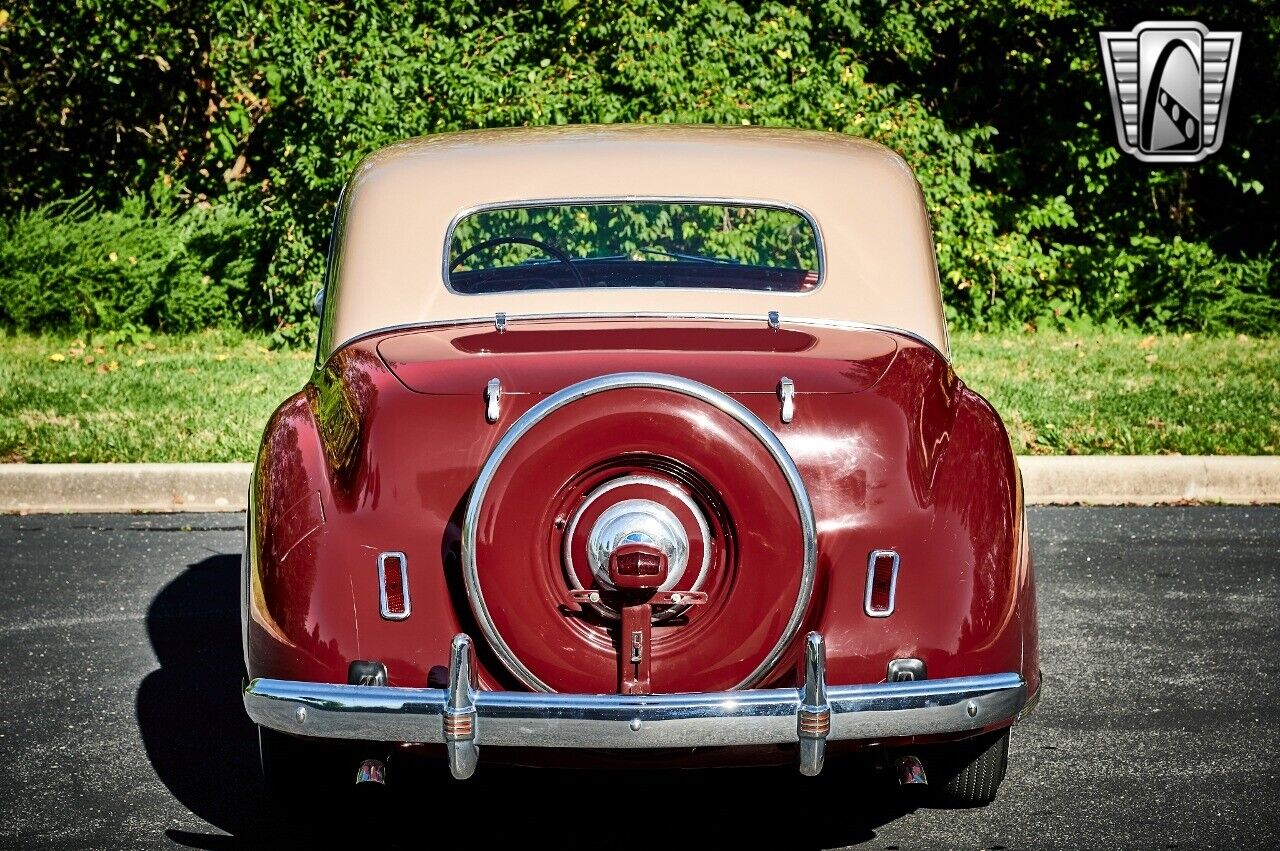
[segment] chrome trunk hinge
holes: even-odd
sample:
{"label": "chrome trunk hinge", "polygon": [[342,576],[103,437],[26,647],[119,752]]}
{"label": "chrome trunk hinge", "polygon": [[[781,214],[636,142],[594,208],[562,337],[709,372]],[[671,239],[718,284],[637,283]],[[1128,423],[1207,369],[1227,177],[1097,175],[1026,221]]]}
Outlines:
{"label": "chrome trunk hinge", "polygon": [[794,416],[795,407],[794,396],[795,390],[793,381],[789,378],[784,376],[780,380],[778,386],[778,394],[781,404],[781,421],[784,423],[790,423]]}
{"label": "chrome trunk hinge", "polygon": [[500,401],[502,393],[501,383],[500,379],[495,377],[488,382],[485,390],[486,418],[489,423],[496,422],[499,417],[500,411]]}

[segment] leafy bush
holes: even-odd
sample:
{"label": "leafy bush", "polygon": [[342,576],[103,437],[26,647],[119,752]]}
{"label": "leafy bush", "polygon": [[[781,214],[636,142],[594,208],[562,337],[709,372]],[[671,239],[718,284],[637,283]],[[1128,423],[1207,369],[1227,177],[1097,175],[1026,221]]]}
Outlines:
{"label": "leafy bush", "polygon": [[508,234],[519,234],[556,246],[572,257],[599,257],[628,255],[632,260],[669,261],[680,255],[698,255],[749,264],[816,270],[818,266],[818,244],[812,228],[800,214],[787,210],[742,206],[653,203],[579,203],[482,211],[463,218],[453,230],[449,268],[468,251],[474,252],[458,269],[499,268],[550,257],[544,249],[507,241],[482,249],[483,244]]}
{"label": "leafy bush", "polygon": [[99,328],[110,330],[149,327],[173,331],[187,331],[239,321],[252,275],[251,218],[228,208],[191,207],[181,212],[145,196],[127,197],[116,211],[95,210],[85,199],[49,204],[0,224],[0,320],[24,329],[63,328]]}
{"label": "leafy bush", "polygon": [[[901,151],[917,172],[932,215],[950,319],[960,327],[1072,321],[1082,317],[1179,328],[1276,330],[1280,157],[1249,157],[1272,146],[1280,111],[1280,64],[1272,62],[1280,21],[1264,4],[1117,5],[1099,0],[1026,0],[1018,4],[892,0],[805,0],[790,5],[756,0],[562,0],[552,5],[466,0],[264,0],[254,5],[224,0],[142,4],[129,0],[56,0],[18,6],[0,25],[0,114],[11,131],[0,135],[0,212],[17,216],[9,231],[69,214],[21,211],[84,192],[105,210],[99,228],[162,179],[188,187],[185,204],[214,203],[225,223],[254,221],[235,237],[206,243],[215,253],[243,238],[246,253],[264,261],[230,289],[235,304],[223,314],[288,337],[308,333],[310,299],[320,280],[329,223],[340,186],[363,155],[391,141],[420,134],[481,127],[579,122],[699,122],[819,128],[868,137]],[[1095,31],[1130,27],[1141,20],[1181,18],[1246,32],[1224,149],[1202,165],[1154,168],[1117,153]],[[78,301],[26,311],[34,324],[109,320],[80,295]],[[110,299],[152,323],[164,321],[160,307],[144,308],[145,291],[169,293],[162,283],[141,284],[129,273],[120,283],[133,295]],[[205,315],[212,290],[186,291],[184,315]],[[24,271],[44,280],[70,272],[30,266]],[[199,240],[185,239],[187,251],[205,250]]]}

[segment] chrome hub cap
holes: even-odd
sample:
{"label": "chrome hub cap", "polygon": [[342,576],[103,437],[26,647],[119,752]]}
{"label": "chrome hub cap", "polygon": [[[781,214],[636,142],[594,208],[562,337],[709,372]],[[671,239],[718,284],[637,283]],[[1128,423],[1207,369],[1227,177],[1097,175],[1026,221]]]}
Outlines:
{"label": "chrome hub cap", "polygon": [[661,504],[645,499],[630,499],[618,503],[605,510],[597,520],[589,535],[587,546],[588,559],[594,576],[601,587],[611,589],[609,562],[614,549],[624,544],[643,543],[662,551],[667,557],[668,577],[659,590],[668,590],[678,583],[687,565],[689,553],[688,535],[673,512]]}
{"label": "chrome hub cap", "polygon": [[[573,513],[564,536],[563,557],[567,582],[573,590],[592,585],[606,591],[614,590],[609,571],[610,556],[617,547],[629,543],[644,543],[659,549],[667,557],[668,575],[659,590],[664,591],[681,588],[697,592],[706,580],[711,561],[711,532],[702,511],[689,495],[672,482],[654,476],[631,474],[605,482],[589,493]],[[686,607],[677,605],[655,608],[654,621],[661,621],[680,615]],[[618,490],[644,491],[660,491],[662,495],[656,498],[633,497],[619,498]],[[574,562],[574,540],[580,541],[579,557],[590,571],[579,573]],[[597,603],[592,606],[609,618],[617,617],[618,613],[607,604]]]}

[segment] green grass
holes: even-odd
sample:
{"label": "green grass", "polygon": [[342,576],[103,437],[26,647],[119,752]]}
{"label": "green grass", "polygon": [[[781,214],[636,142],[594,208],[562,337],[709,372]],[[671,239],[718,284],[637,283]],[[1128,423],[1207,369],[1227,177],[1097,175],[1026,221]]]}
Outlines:
{"label": "green grass", "polygon": [[960,334],[953,339],[953,359],[959,376],[994,404],[1005,420],[1016,452],[1029,454],[1275,454],[1280,451],[1280,337],[1157,335],[1092,329],[1086,334],[1048,333]]}
{"label": "green grass", "polygon": [[187,336],[155,336],[131,345],[112,345],[109,339],[9,334],[0,336],[0,461],[62,462],[179,461],[252,461],[268,416],[284,398],[302,387],[309,374],[312,351],[268,351],[264,338],[228,332],[206,332]]}
{"label": "green grass", "polygon": [[[1144,454],[1274,454],[1280,451],[1280,338],[1146,336],[1135,332],[1091,331],[1087,334],[1047,333],[957,334],[953,341],[957,373],[974,388],[988,397],[1005,417],[1016,450],[1021,453]],[[311,350],[268,350],[262,337],[225,331],[185,336],[156,336],[122,345],[105,338],[0,334],[0,461],[63,462],[252,460],[266,418],[281,400],[302,386],[310,370]]]}

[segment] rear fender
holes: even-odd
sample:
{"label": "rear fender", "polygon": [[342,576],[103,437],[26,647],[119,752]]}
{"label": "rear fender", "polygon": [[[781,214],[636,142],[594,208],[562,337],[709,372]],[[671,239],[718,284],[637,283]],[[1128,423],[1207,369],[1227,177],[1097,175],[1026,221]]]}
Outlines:
{"label": "rear fender", "polygon": [[244,587],[246,664],[250,677],[286,675],[326,682],[345,682],[347,654],[358,651],[358,631],[354,622],[350,582],[319,579],[326,566],[320,555],[331,530],[332,484],[344,467],[333,462],[333,438],[325,442],[315,414],[321,406],[316,384],[310,385],[285,401],[269,419],[251,483]]}
{"label": "rear fender", "polygon": [[[1016,467],[1006,432],[991,406],[957,379],[944,359],[925,347],[904,345],[893,365],[870,394],[830,403],[829,422],[814,429],[829,432],[827,444],[851,446],[846,487],[831,479],[831,465],[801,466],[818,512],[821,592],[816,624],[827,637],[828,673],[832,683],[848,684],[882,681],[892,658],[924,659],[929,678],[1022,671],[1027,630],[1019,614],[1030,593],[1029,557],[1024,557],[1021,495]],[[890,548],[901,555],[894,613],[887,617],[870,617],[863,608],[870,552]]]}

